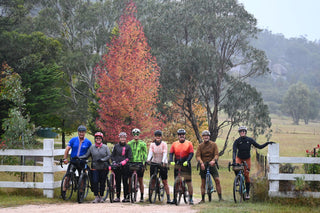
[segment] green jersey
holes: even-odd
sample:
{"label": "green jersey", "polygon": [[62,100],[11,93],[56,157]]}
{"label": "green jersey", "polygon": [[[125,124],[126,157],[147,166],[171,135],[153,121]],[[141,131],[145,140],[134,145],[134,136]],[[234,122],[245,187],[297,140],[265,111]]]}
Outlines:
{"label": "green jersey", "polygon": [[131,148],[132,150],[132,159],[131,157],[130,162],[145,162],[147,158],[147,146],[145,142],[139,139],[137,141],[133,139],[134,140],[129,141],[128,144]]}

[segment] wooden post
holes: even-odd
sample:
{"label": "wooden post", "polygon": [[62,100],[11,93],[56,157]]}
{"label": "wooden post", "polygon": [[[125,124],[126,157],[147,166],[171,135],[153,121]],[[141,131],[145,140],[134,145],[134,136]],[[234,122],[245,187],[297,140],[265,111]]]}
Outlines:
{"label": "wooden post", "polygon": [[268,175],[269,183],[269,195],[271,196],[278,193],[279,191],[279,180],[270,180],[270,176],[278,176],[279,174],[279,144],[277,143],[275,144],[270,144],[268,148],[268,153],[270,170]]}
{"label": "wooden post", "polygon": [[43,167],[48,169],[51,171],[49,172],[44,172],[43,175],[43,186],[44,184],[43,192],[44,196],[45,196],[48,198],[53,198],[54,196],[54,170],[53,172],[54,158],[53,154],[54,148],[54,139],[44,139],[43,145],[43,149],[46,151],[50,151],[51,155],[52,156],[44,156],[43,159]]}

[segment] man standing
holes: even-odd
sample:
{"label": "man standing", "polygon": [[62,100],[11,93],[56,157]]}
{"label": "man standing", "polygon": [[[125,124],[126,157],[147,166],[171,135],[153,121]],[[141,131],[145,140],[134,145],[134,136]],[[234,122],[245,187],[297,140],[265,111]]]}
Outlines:
{"label": "man standing", "polygon": [[[194,150],[193,147],[192,142],[189,141],[185,139],[186,131],[183,129],[179,129],[177,132],[179,139],[179,140],[173,143],[170,150],[170,155],[169,153],[171,165],[175,165],[176,164],[181,167],[181,176],[184,177],[185,182],[187,183],[189,196],[189,204],[192,205],[194,204],[192,199],[193,195],[192,176],[191,164],[191,160],[194,154]],[[174,170],[174,177],[175,179],[178,173],[178,169],[176,167]],[[176,197],[174,197],[174,199],[173,203],[176,203]],[[173,155],[175,156],[175,160],[173,162]]]}
{"label": "man standing", "polygon": [[[132,130],[132,132],[134,139],[128,142],[128,144],[131,148],[132,152],[132,157],[130,161],[131,162],[141,164],[140,168],[137,172],[139,185],[140,187],[140,191],[141,195],[140,202],[144,202],[144,197],[143,199],[144,191],[143,177],[144,175],[144,164],[147,158],[147,146],[145,142],[140,139],[139,140],[140,130],[137,128],[136,128]],[[131,178],[129,179],[129,185],[131,185]],[[130,172],[130,176],[131,177],[132,172]]]}
{"label": "man standing", "polygon": [[[209,165],[209,169],[210,173],[214,179],[215,182],[218,195],[220,201],[222,200],[221,189],[219,174],[217,169],[216,162],[217,162],[219,157],[219,153],[218,148],[215,142],[211,141],[210,140],[210,133],[208,130],[204,130],[202,133],[203,142],[200,144],[196,153],[196,158],[197,160],[200,164],[200,173],[199,173],[201,177],[201,189],[202,201],[201,199],[200,203],[204,203],[205,201],[205,182],[207,170],[207,169]],[[211,195],[209,195],[208,200],[211,201]]]}

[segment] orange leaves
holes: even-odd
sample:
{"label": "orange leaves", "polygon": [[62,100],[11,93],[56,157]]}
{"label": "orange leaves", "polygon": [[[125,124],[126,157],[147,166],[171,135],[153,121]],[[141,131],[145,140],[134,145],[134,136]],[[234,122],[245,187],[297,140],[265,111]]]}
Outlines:
{"label": "orange leaves", "polygon": [[129,133],[131,129],[136,127],[141,128],[144,136],[152,134],[153,130],[161,127],[164,124],[157,118],[153,117],[156,113],[157,94],[159,85],[159,68],[154,57],[150,53],[150,48],[146,41],[142,26],[139,21],[135,18],[136,10],[134,3],[130,2],[120,20],[119,25],[119,35],[113,38],[111,43],[107,44],[108,48],[108,53],[102,57],[101,63],[96,67],[97,81],[100,87],[97,92],[100,102],[99,102],[101,109],[99,113],[100,117],[97,124],[107,135],[109,141],[118,141],[117,134],[121,131],[125,131]]}

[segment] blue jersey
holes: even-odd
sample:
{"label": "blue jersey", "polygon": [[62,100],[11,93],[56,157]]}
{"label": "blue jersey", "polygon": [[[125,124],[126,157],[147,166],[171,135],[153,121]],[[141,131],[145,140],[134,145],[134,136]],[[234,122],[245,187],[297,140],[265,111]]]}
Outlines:
{"label": "blue jersey", "polygon": [[81,147],[79,147],[79,137],[74,137],[68,142],[68,146],[70,146],[72,150],[71,151],[71,158],[78,156],[78,157],[83,155],[86,154],[86,153],[92,144],[91,143],[89,139],[85,138],[81,145]]}

